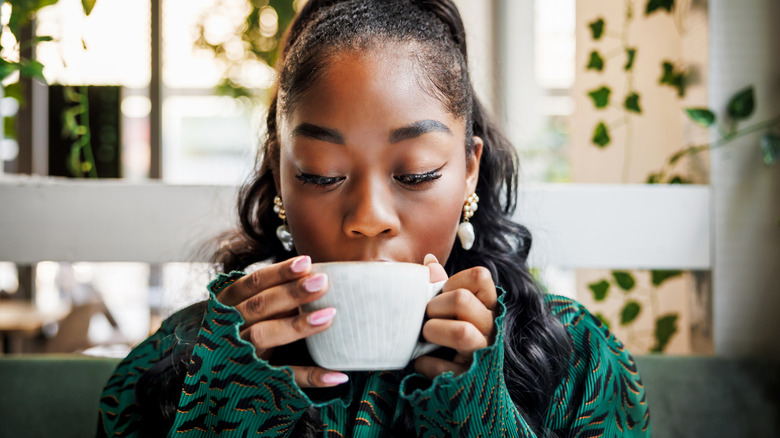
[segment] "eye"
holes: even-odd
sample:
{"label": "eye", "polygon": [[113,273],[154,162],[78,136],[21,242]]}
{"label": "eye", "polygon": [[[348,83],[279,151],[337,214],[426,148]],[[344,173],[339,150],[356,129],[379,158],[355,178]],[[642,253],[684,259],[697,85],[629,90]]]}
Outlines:
{"label": "eye", "polygon": [[428,172],[415,174],[408,174],[396,176],[394,178],[395,180],[404,185],[414,187],[420,186],[427,183],[430,183],[438,179],[442,176],[439,172],[441,168],[439,168]]}
{"label": "eye", "polygon": [[325,188],[336,184],[344,180],[346,177],[330,177],[311,174],[301,173],[296,175],[296,178],[301,181],[303,185],[310,184]]}

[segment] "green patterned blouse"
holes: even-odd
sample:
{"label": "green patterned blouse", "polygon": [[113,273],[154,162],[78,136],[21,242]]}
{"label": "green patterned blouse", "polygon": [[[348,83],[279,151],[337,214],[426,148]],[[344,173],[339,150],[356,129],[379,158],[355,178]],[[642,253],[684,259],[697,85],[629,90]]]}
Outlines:
{"label": "green patterned blouse", "polygon": [[[174,425],[168,437],[213,436],[268,437],[289,436],[298,420],[310,406],[316,407],[324,424],[324,437],[387,437],[394,420],[405,410],[412,410],[417,435],[428,437],[492,437],[497,436],[536,437],[512,402],[503,377],[503,322],[504,316],[503,291],[499,291],[499,314],[495,321],[497,332],[494,344],[475,352],[473,363],[468,371],[456,377],[449,371],[430,381],[408,370],[396,371],[352,372],[339,397],[319,400],[297,387],[289,367],[272,365],[256,357],[253,345],[239,338],[238,329],[244,321],[237,311],[218,302],[214,296],[244,274],[221,275],[209,285],[210,299],[200,327],[178,404]],[[649,411],[644,390],[634,360],[618,339],[580,304],[567,298],[549,295],[545,298],[553,313],[563,324],[572,338],[574,347],[567,376],[560,383],[549,407],[545,425],[558,436],[577,437],[650,437]],[[142,419],[135,396],[135,386],[142,373],[169,354],[181,337],[176,334],[184,323],[177,313],[164,322],[158,331],[134,349],[119,365],[108,381],[101,399],[99,434],[107,436],[139,436]]]}

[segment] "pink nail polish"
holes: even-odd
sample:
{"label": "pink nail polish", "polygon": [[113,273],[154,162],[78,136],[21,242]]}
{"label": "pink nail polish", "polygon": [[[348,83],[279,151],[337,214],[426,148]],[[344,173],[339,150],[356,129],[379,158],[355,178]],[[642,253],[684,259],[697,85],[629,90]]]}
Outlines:
{"label": "pink nail polish", "polygon": [[306,291],[312,293],[317,292],[325,286],[327,282],[327,278],[326,274],[319,273],[310,277],[304,281],[303,286]]}
{"label": "pink nail polish", "polygon": [[347,375],[342,373],[326,373],[322,378],[323,382],[327,384],[334,384],[332,385],[342,384],[348,381],[349,379]]}
{"label": "pink nail polish", "polygon": [[305,271],[311,264],[311,260],[309,256],[302,256],[293,261],[291,265],[291,271],[294,273],[300,273]]}
{"label": "pink nail polish", "polygon": [[313,313],[306,318],[310,325],[315,326],[323,325],[329,321],[335,316],[336,312],[335,308],[330,307],[325,309],[320,310]]}

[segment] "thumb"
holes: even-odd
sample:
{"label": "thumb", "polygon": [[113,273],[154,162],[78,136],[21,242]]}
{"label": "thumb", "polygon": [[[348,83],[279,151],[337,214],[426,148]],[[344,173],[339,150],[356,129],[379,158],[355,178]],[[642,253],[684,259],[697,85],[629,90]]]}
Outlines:
{"label": "thumb", "polygon": [[423,264],[429,269],[430,273],[430,282],[435,283],[441,281],[447,280],[448,278],[447,274],[442,265],[438,261],[436,257],[432,254],[427,254],[424,259]]}

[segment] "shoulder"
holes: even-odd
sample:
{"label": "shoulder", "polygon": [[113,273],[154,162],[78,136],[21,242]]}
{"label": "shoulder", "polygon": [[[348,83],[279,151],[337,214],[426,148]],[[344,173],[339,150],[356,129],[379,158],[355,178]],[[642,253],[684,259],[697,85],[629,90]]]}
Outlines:
{"label": "shoulder", "polygon": [[592,314],[585,306],[573,299],[559,295],[547,294],[544,298],[547,305],[552,315],[556,317],[575,341],[584,336],[595,337],[599,340],[623,349],[623,345],[618,338],[614,336],[606,325],[599,319]]}
{"label": "shoulder", "polygon": [[647,436],[649,432],[649,413],[643,385],[633,358],[620,340],[611,332],[609,328],[577,301],[569,298],[555,295],[546,295],[545,300],[551,313],[561,322],[572,340],[573,349],[567,373],[556,392],[548,421],[553,430],[610,431],[621,436]]}

